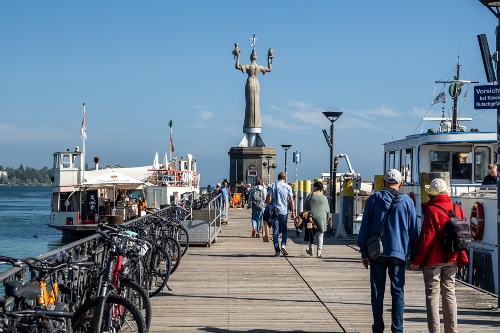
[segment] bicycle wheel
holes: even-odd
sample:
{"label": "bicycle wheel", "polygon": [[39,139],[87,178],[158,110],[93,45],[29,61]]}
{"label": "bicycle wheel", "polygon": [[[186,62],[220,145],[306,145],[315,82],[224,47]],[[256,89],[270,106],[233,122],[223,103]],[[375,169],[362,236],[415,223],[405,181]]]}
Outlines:
{"label": "bicycle wheel", "polygon": [[145,321],[147,328],[149,329],[151,321],[152,314],[151,303],[148,295],[144,289],[140,285],[133,281],[129,279],[121,279],[120,282],[119,289],[120,295],[131,301],[140,309]]}
{"label": "bicycle wheel", "polygon": [[73,333],[102,332],[129,332],[147,333],[147,329],[144,319],[139,309],[130,301],[121,296],[115,295],[109,295],[106,301],[102,321],[98,331],[96,327],[97,323],[94,317],[101,299],[97,298],[79,307],[73,316]]}
{"label": "bicycle wheel", "polygon": [[181,254],[181,247],[179,243],[175,238],[169,236],[167,237],[163,237],[161,241],[162,247],[169,255],[171,258],[172,262],[170,268],[170,274],[173,274],[177,268],[179,266],[182,255]]}
{"label": "bicycle wheel", "polygon": [[147,284],[146,288],[149,292],[149,297],[153,297],[163,290],[169,278],[171,273],[169,267],[173,266],[172,265],[171,257],[166,251],[156,245],[151,254],[150,260],[146,274],[147,278]]}
{"label": "bicycle wheel", "polygon": [[178,240],[182,248],[181,256],[184,256],[188,249],[189,245],[189,236],[187,230],[184,226],[180,225],[178,227]]}

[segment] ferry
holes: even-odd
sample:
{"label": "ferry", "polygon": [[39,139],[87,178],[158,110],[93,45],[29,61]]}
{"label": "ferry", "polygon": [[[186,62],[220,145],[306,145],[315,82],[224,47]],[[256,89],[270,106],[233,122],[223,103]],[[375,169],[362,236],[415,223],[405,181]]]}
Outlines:
{"label": "ferry", "polygon": [[384,170],[393,169],[400,169],[403,179],[402,191],[414,199],[420,228],[428,197],[424,186],[435,178],[444,178],[450,186],[452,202],[461,206],[466,219],[470,224],[473,239],[469,253],[469,265],[459,272],[459,278],[472,285],[498,295],[498,263],[499,259],[497,233],[497,202],[496,185],[480,185],[488,172],[487,164],[496,163],[497,133],[491,132],[481,132],[477,129],[468,130],[458,122],[471,120],[471,118],[457,118],[457,106],[461,87],[475,83],[459,79],[460,64],[458,64],[455,79],[447,83],[449,93],[453,100],[452,117],[445,117],[444,112],[441,118],[423,118],[427,121],[439,121],[439,128],[430,128],[424,133],[409,135],[402,139],[384,143]]}
{"label": "ferry", "polygon": [[155,157],[154,165],[127,168],[115,167],[109,167],[99,170],[97,161],[95,170],[84,170],[83,165],[84,155],[77,146],[74,151],[54,152],[53,157],[53,164],[51,180],[51,211],[49,227],[60,230],[64,237],[79,238],[95,233],[97,223],[111,223],[118,224],[155,212],[171,203],[190,198],[199,194],[200,175],[196,170],[196,161],[190,153],[184,158],[174,158],[168,163],[160,165]]}

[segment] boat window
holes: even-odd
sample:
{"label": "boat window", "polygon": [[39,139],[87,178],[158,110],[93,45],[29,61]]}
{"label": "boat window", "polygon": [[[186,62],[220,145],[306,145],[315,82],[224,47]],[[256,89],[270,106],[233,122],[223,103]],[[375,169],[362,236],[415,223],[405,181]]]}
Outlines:
{"label": "boat window", "polygon": [[472,153],[468,152],[452,152],[452,168],[451,179],[457,179],[466,180],[470,181],[472,176]]}
{"label": "boat window", "polygon": [[447,151],[431,151],[430,154],[430,172],[448,172],[449,170],[450,153]]}
{"label": "boat window", "polygon": [[62,160],[62,167],[65,168],[70,168],[71,166],[71,155],[67,154],[64,154]]}
{"label": "boat window", "polygon": [[490,149],[487,147],[475,147],[474,152],[474,181],[481,183],[483,180],[487,173],[487,166],[490,160]]}
{"label": "boat window", "polygon": [[401,170],[403,178],[403,181],[407,183],[412,182],[412,177],[413,171],[412,173],[413,167],[413,150],[410,148],[406,149],[405,149],[403,157],[403,163]]}
{"label": "boat window", "polygon": [[396,169],[400,170],[400,155],[399,151],[390,151],[388,154],[386,153],[385,169],[384,172],[389,169]]}

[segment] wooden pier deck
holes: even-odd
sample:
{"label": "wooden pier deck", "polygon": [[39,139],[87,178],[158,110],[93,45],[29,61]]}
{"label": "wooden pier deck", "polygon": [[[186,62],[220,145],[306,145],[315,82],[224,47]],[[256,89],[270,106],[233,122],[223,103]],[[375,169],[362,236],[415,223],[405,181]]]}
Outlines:
{"label": "wooden pier deck", "polygon": [[[261,238],[251,238],[250,212],[245,209],[229,209],[229,224],[224,225],[215,243],[210,247],[191,247],[183,258],[178,269],[170,278],[169,285],[172,291],[166,291],[152,298],[153,316],[150,332],[202,332],[221,333],[253,332],[371,332],[372,317],[370,304],[369,273],[361,264],[354,239],[334,239],[326,235],[322,258],[311,257],[306,254],[307,245],[303,240],[303,234],[296,238],[293,222],[289,222],[288,257],[275,257],[272,242],[264,243]],[[500,332],[500,312],[496,310],[498,301],[496,297],[458,282],[456,288],[460,332]],[[421,272],[408,271],[405,292],[405,332],[427,332],[424,289]],[[384,316],[386,331],[390,331],[390,292],[387,286],[385,299]]]}

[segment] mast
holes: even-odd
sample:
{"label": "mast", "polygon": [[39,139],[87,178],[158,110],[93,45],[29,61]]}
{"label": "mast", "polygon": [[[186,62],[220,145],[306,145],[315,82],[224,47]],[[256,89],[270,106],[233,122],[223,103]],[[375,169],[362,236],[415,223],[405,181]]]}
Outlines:
{"label": "mast", "polygon": [[[451,81],[434,81],[437,83],[442,83],[446,84],[446,83],[450,84],[448,91],[449,95],[453,98],[452,119],[452,123],[451,132],[455,132],[459,131],[458,118],[458,98],[461,92],[461,88],[463,84],[479,83],[476,81],[460,80],[460,70],[461,64],[457,62],[457,69],[455,78]],[[459,120],[468,120],[463,118]]]}
{"label": "mast", "polygon": [[[452,98],[453,96],[452,123],[452,132],[454,132],[458,131],[458,115],[457,117],[458,111],[457,113],[458,105],[458,97],[460,93],[460,85],[455,82],[453,82],[450,88],[450,95],[453,90]],[[459,79],[460,73],[460,69],[461,65],[457,62],[457,73],[455,79],[457,82]]]}

